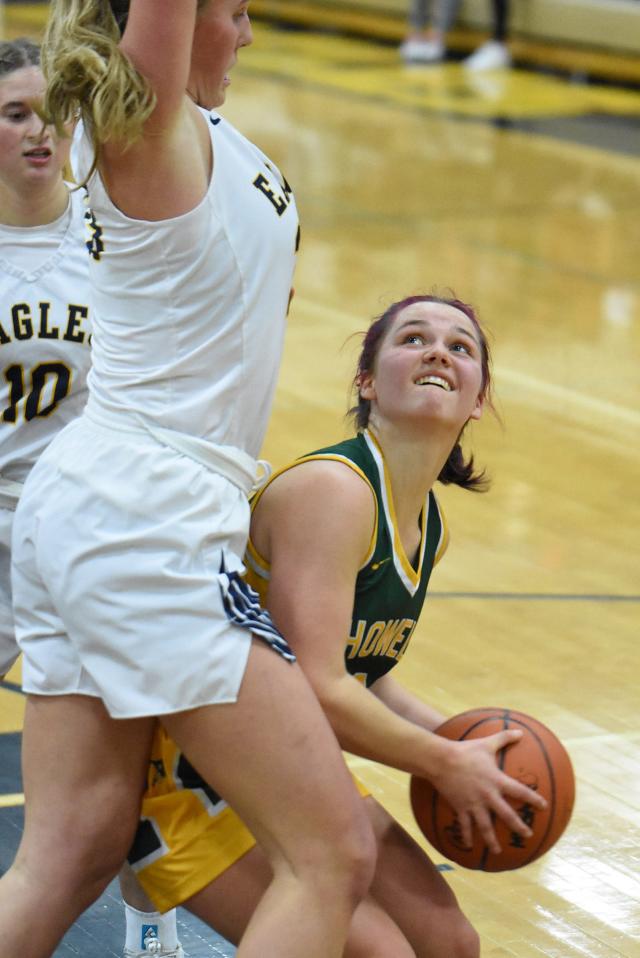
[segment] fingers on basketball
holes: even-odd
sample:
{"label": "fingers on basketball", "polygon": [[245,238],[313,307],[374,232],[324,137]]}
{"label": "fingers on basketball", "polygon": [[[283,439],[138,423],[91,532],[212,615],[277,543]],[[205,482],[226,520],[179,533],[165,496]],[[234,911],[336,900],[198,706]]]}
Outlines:
{"label": "fingers on basketball", "polygon": [[[505,782],[504,797],[522,823],[530,830],[530,834],[523,834],[526,830],[515,825],[516,819],[511,818],[511,825],[498,816],[492,824],[501,851],[493,850],[478,828],[474,828],[471,843],[465,836],[455,811],[427,780],[413,776],[410,785],[410,799],[416,822],[431,845],[447,858],[466,868],[493,871],[513,870],[535,861],[555,844],[566,829],[572,813],[575,796],[575,780],[571,761],[565,748],[552,731],[541,722],[519,711],[501,708],[485,708],[468,711],[453,717],[435,731],[452,740],[468,740],[514,729],[523,732],[516,742],[507,742],[496,752],[496,761],[503,772],[520,784],[514,787]],[[547,802],[543,808],[535,796],[540,796]]]}

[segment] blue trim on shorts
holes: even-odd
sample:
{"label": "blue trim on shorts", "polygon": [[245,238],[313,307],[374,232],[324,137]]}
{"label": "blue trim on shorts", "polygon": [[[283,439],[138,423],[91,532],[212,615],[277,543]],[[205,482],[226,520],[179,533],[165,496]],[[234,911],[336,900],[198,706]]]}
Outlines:
{"label": "blue trim on shorts", "polygon": [[259,595],[241,577],[238,572],[227,572],[223,554],[221,558],[220,571],[218,578],[225,612],[230,622],[250,631],[265,642],[279,654],[289,662],[296,662],[296,656],[273,622],[269,613],[260,606]]}

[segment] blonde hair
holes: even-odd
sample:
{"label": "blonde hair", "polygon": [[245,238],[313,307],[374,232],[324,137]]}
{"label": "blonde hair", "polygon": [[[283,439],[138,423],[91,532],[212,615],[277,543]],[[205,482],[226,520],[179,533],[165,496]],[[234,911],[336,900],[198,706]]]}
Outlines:
{"label": "blonde hair", "polygon": [[81,117],[94,146],[95,159],[94,168],[97,164],[101,144],[113,139],[127,146],[135,142],[141,135],[146,121],[154,109],[155,95],[147,79],[140,74],[119,47],[120,29],[108,0],[52,0],[49,19],[42,46],[42,67],[47,83],[44,105],[45,122],[54,124],[58,133],[64,136],[66,125]]}

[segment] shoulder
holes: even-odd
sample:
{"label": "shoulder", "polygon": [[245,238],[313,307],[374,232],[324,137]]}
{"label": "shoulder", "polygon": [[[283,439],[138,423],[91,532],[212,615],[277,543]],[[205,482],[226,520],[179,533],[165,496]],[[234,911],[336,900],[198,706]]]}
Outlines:
{"label": "shoulder", "polygon": [[274,477],[265,493],[270,493],[274,498],[309,497],[311,501],[322,503],[329,502],[341,511],[360,501],[369,502],[372,496],[371,484],[362,470],[350,459],[341,455],[322,453],[304,457]]}
{"label": "shoulder", "polygon": [[359,558],[366,553],[377,516],[375,495],[369,482],[362,472],[346,461],[338,458],[305,458],[276,475],[264,490],[254,509],[252,523],[252,538],[262,555],[271,554],[272,541],[298,538],[313,542],[330,540],[337,545],[349,541]]}

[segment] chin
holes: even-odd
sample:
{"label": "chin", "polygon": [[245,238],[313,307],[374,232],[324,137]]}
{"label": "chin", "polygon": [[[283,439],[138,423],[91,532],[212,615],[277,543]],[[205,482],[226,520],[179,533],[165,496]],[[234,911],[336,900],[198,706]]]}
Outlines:
{"label": "chin", "polygon": [[206,109],[211,110],[223,105],[226,99],[226,94],[224,90],[218,90],[207,95],[200,104],[202,106]]}
{"label": "chin", "polygon": [[215,91],[199,92],[196,102],[198,106],[206,110],[212,110],[223,104],[226,98],[224,90],[217,90]]}

